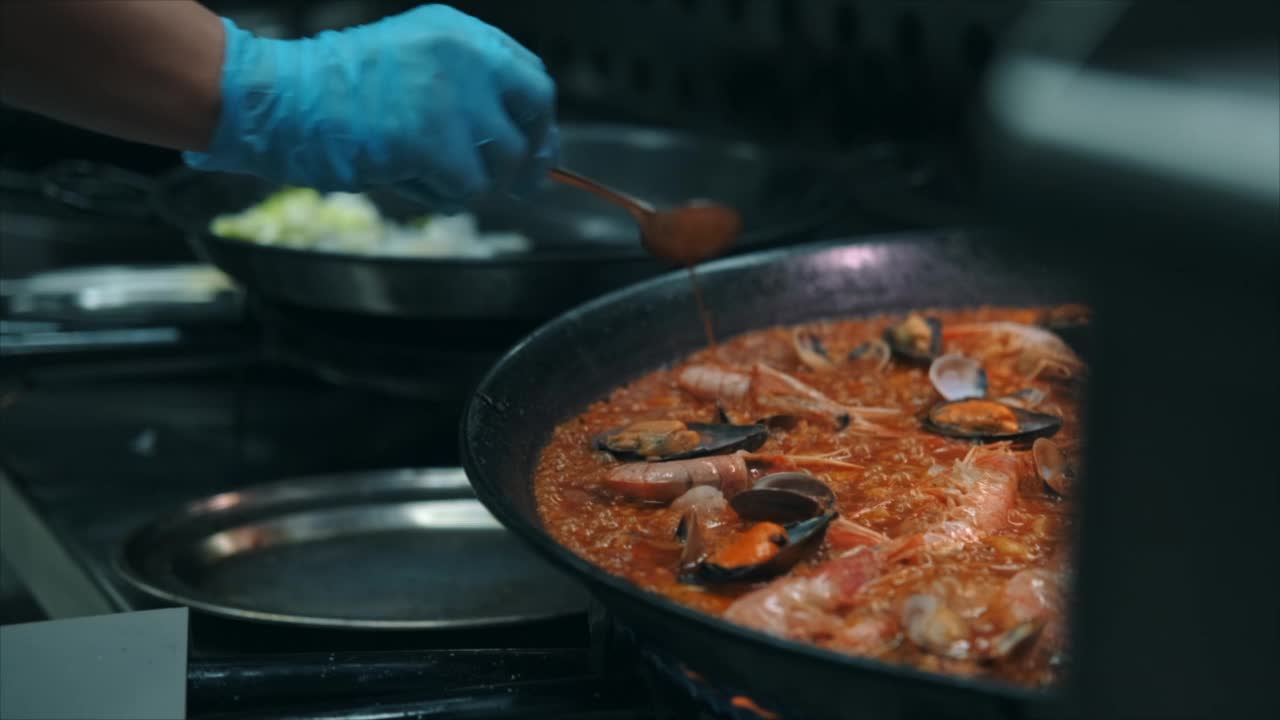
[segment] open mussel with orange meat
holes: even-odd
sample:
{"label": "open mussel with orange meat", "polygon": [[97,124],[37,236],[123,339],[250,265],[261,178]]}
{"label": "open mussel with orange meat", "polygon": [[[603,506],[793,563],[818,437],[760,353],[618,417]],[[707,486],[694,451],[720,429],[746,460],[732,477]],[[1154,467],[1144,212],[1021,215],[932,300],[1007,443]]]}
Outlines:
{"label": "open mussel with orange meat", "polygon": [[1034,388],[1027,388],[1016,393],[995,399],[986,398],[989,387],[987,374],[979,360],[957,353],[949,353],[935,358],[930,365],[928,375],[932,385],[945,400],[931,408],[922,423],[924,430],[951,437],[983,441],[1026,440],[1053,435],[1062,425],[1062,417],[1032,410],[1044,397],[1044,393]]}
{"label": "open mussel with orange meat", "polygon": [[1061,417],[1009,405],[998,401],[978,398],[968,398],[940,403],[931,408],[921,425],[927,431],[950,437],[983,441],[1026,440],[1054,435],[1061,427],[1063,422]]}
{"label": "open mussel with orange meat", "polygon": [[681,580],[688,583],[717,584],[764,580],[787,572],[817,547],[832,520],[836,517],[834,493],[819,479],[806,473],[786,472],[764,476],[750,488],[732,496],[729,502],[739,517],[754,524],[719,548],[709,548],[705,523],[697,507],[691,507],[684,514],[677,529],[677,537],[684,543],[680,571]]}
{"label": "open mussel with orange meat", "polygon": [[603,433],[596,438],[596,446],[622,460],[676,460],[728,453],[738,450],[757,450],[769,436],[768,430],[763,424],[743,425],[685,422],[677,420],[662,419],[641,421]]}

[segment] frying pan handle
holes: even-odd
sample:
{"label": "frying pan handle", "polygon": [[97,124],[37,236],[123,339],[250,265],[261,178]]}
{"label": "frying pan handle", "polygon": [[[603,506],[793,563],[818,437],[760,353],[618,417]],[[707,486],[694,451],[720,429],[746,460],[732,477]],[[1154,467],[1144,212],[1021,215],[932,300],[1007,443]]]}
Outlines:
{"label": "frying pan handle", "polygon": [[111,216],[138,219],[151,216],[155,182],[148,177],[123,168],[81,160],[57,162],[40,173],[41,190],[45,196],[60,203],[83,210]]}

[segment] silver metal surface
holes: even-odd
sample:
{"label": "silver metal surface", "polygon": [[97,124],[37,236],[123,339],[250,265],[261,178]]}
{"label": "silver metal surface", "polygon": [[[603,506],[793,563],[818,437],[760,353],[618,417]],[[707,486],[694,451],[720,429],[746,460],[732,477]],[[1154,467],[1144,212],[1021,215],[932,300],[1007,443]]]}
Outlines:
{"label": "silver metal surface", "polygon": [[579,587],[524,549],[472,496],[465,475],[458,468],[369,472],[288,480],[201,499],[135,532],[124,545],[117,561],[124,577],[138,589],[156,599],[224,617],[307,626],[376,629],[424,629],[490,625],[549,618],[583,611],[586,600]]}
{"label": "silver metal surface", "polygon": [[171,344],[179,339],[174,325],[233,321],[239,318],[243,296],[227,275],[207,264],[176,264],[151,266],[106,265],[49,271],[14,279],[0,279],[0,313],[6,318],[0,322],[0,354],[11,355],[57,350],[92,350],[105,348]]}
{"label": "silver metal surface", "polygon": [[229,278],[211,266],[195,264],[153,267],[110,266],[68,269],[47,272],[16,280],[0,281],[0,295],[7,299],[9,313],[20,316],[31,314],[41,310],[61,310],[88,313],[135,308],[139,306],[207,304],[236,291]]}
{"label": "silver metal surface", "polygon": [[4,470],[0,467],[0,552],[44,612],[54,619],[110,613],[115,609],[111,598],[107,597],[84,571],[54,534]]}
{"label": "silver metal surface", "polygon": [[186,717],[188,640],[188,610],[182,608],[106,615],[0,627],[0,717],[14,720],[169,720]]}

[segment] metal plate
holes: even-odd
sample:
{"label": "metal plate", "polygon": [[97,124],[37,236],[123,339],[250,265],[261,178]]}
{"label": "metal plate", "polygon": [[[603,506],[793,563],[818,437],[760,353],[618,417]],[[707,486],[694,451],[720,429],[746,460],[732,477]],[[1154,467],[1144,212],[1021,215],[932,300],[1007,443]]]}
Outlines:
{"label": "metal plate", "polygon": [[458,628],[545,619],[584,611],[587,598],[579,586],[530,553],[474,499],[464,474],[456,469],[386,471],[295,479],[217,495],[195,502],[134,532],[118,555],[118,566],[127,581],[151,597],[224,617],[307,626],[376,629]]}
{"label": "metal plate", "polygon": [[112,265],[59,269],[11,280],[0,279],[0,297],[6,317],[13,319],[56,319],[85,324],[101,318],[106,322],[139,321],[190,315],[203,310],[205,315],[213,315],[228,306],[236,306],[239,292],[227,276],[211,266],[199,264],[174,264],[142,266]]}

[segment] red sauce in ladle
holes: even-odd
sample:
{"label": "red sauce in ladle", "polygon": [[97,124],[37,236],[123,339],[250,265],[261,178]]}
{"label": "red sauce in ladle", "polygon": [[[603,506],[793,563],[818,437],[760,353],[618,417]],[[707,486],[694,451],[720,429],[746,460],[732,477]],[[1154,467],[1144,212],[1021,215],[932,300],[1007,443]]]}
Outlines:
{"label": "red sauce in ladle", "polygon": [[697,282],[695,265],[721,255],[732,245],[742,229],[742,221],[736,210],[724,205],[706,201],[693,201],[674,208],[657,210],[650,204],[575,173],[558,168],[551,171],[552,179],[591,192],[624,208],[632,215],[640,229],[642,246],[652,255],[663,261],[687,268],[696,305],[710,346],[715,346],[715,337],[710,316],[706,308]]}

